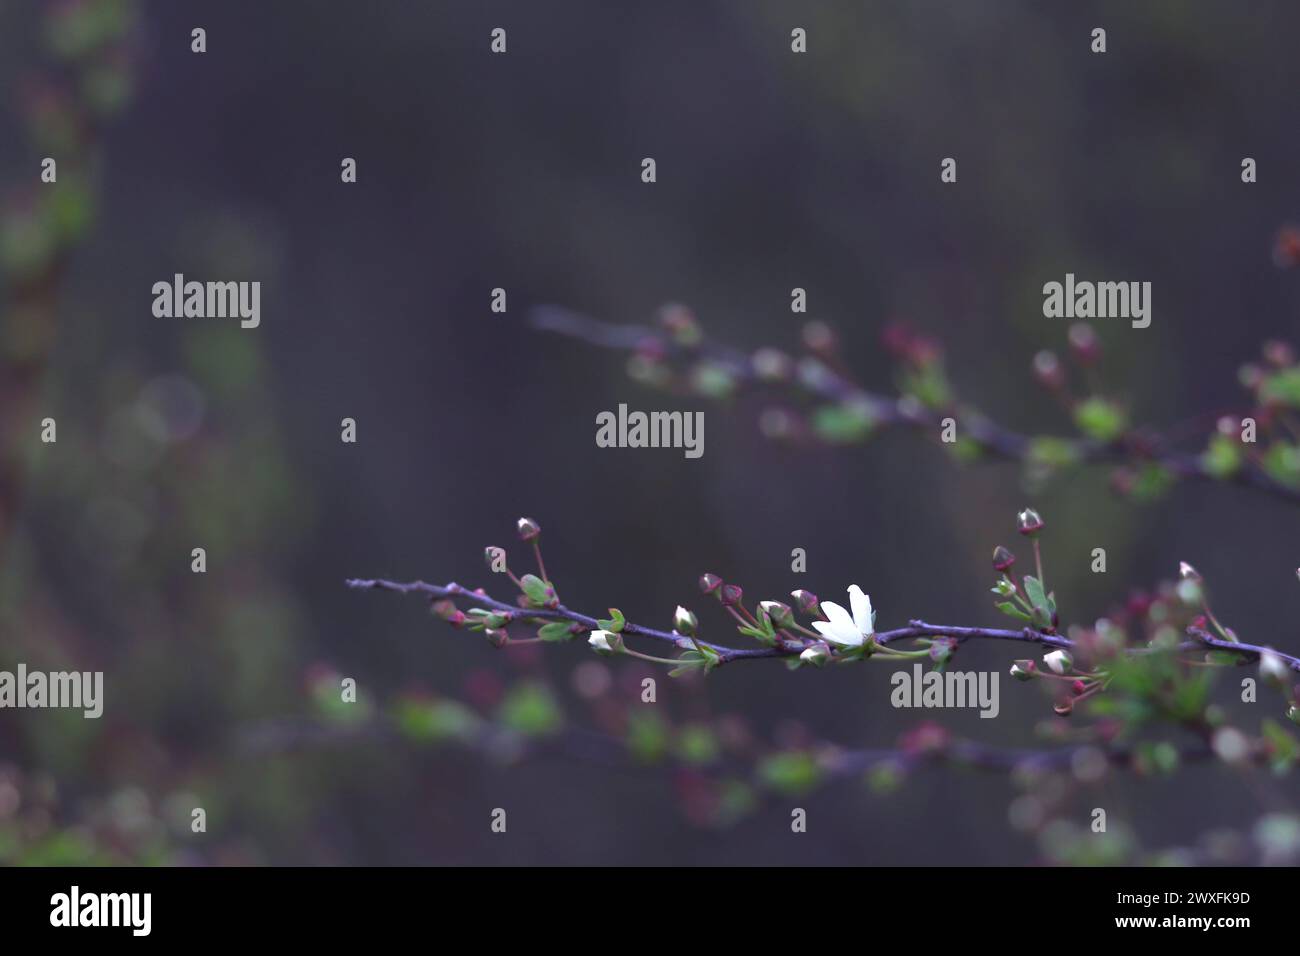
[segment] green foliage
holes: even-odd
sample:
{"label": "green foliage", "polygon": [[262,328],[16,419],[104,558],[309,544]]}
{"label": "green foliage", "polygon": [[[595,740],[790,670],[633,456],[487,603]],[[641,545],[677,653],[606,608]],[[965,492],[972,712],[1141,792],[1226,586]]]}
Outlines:
{"label": "green foliage", "polygon": [[498,718],[504,726],[526,736],[541,736],[551,734],[559,730],[563,722],[562,714],[551,692],[543,684],[528,682],[513,687],[507,694],[499,707]]}

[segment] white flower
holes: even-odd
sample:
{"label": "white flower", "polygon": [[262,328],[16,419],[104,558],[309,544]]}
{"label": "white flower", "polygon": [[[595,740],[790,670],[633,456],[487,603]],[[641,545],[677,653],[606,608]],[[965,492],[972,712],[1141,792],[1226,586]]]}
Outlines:
{"label": "white flower", "polygon": [[800,659],[805,662],[819,666],[825,663],[829,655],[829,649],[827,645],[821,641],[806,648],[800,655]]}
{"label": "white flower", "polygon": [[852,615],[839,605],[828,601],[821,602],[821,608],[829,620],[812,622],[813,626],[827,640],[843,646],[861,646],[874,632],[874,613],[868,596],[856,585],[851,585],[848,590]]}
{"label": "white flower", "polygon": [[686,635],[694,635],[698,625],[697,619],[695,615],[687,609],[679,605],[676,609],[674,617],[674,628],[679,634]]}
{"label": "white flower", "polygon": [[1044,662],[1051,671],[1058,675],[1062,675],[1072,668],[1073,664],[1072,658],[1066,651],[1058,649],[1050,652],[1044,655]]}
{"label": "white flower", "polygon": [[1267,650],[1260,654],[1259,661],[1260,674],[1265,680],[1280,684],[1287,680],[1290,669],[1285,660],[1277,654]]}
{"label": "white flower", "polygon": [[622,648],[622,639],[620,634],[600,629],[590,631],[589,644],[596,652],[604,654],[611,654],[618,653]]}

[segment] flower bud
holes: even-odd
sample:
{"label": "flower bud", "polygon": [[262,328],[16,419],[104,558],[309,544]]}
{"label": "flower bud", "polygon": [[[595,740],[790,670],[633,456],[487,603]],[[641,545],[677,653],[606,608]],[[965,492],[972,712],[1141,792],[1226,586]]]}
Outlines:
{"label": "flower bud", "polygon": [[1083,680],[1075,680],[1071,685],[1072,693],[1076,696],[1080,696],[1086,692],[1087,687]]}
{"label": "flower bud", "polygon": [[703,335],[693,311],[685,305],[673,303],[660,308],[659,320],[662,327],[666,330],[677,345],[688,348],[696,346],[702,341]]}
{"label": "flower bud", "polygon": [[764,347],[756,351],[752,357],[751,362],[755,375],[761,380],[767,382],[780,382],[788,380],[792,373],[793,367],[793,361],[788,355],[774,348]]}
{"label": "flower bud", "polygon": [[446,599],[439,599],[432,602],[430,606],[431,612],[436,616],[445,621],[450,621],[458,611],[453,601]]}
{"label": "flower bud", "polygon": [[775,601],[764,601],[759,604],[761,610],[767,614],[777,629],[793,627],[795,623],[791,609],[787,604]]}
{"label": "flower bud", "polygon": [[682,635],[695,636],[698,624],[696,616],[687,609],[679,605],[676,609],[673,625],[676,632]]}
{"label": "flower bud", "polygon": [[932,642],[929,648],[929,656],[936,664],[942,664],[951,659],[957,648],[958,643],[955,639],[947,638],[939,638]]}
{"label": "flower bud", "polygon": [[1045,525],[1044,521],[1036,511],[1030,508],[1026,508],[1017,515],[1017,529],[1020,534],[1029,537],[1035,536]]}
{"label": "flower bud", "polygon": [[622,634],[605,630],[597,629],[591,631],[589,637],[589,645],[598,653],[606,656],[623,653],[624,648]]}
{"label": "flower bud", "polygon": [[1035,661],[1031,660],[1018,660],[1013,663],[1009,673],[1016,679],[1022,681],[1027,681],[1037,676],[1037,666]]}
{"label": "flower bud", "polygon": [[1069,328],[1068,339],[1074,357],[1081,365],[1090,366],[1094,364],[1100,356],[1100,346],[1095,332],[1091,325],[1084,323],[1075,323]]}
{"label": "flower bud", "polygon": [[1278,340],[1270,340],[1263,346],[1263,356],[1268,363],[1276,368],[1285,368],[1295,364],[1295,352],[1289,344]]}
{"label": "flower bud", "polygon": [[828,645],[824,642],[817,642],[804,649],[800,655],[800,660],[815,666],[823,666],[830,657],[830,650]]}
{"label": "flower bud", "polygon": [[728,584],[724,584],[721,589],[720,594],[721,603],[725,606],[732,606],[741,604],[743,600],[743,590],[740,586]]}
{"label": "flower bud", "polygon": [[489,628],[484,631],[489,644],[495,648],[499,649],[505,646],[509,640],[508,634],[505,629]]}
{"label": "flower bud", "polygon": [[1198,581],[1202,580],[1201,576],[1193,566],[1186,562],[1180,562],[1179,567],[1179,575],[1180,579]]}
{"label": "flower bud", "polygon": [[1063,649],[1058,649],[1045,654],[1043,659],[1048,668],[1055,674],[1059,675],[1063,675],[1073,667],[1073,661],[1071,655]]}
{"label": "flower bud", "polygon": [[1006,548],[1002,546],[997,546],[993,554],[993,565],[995,569],[1000,572],[1007,572],[1015,563],[1016,559],[1015,555]]}
{"label": "flower bud", "polygon": [[813,593],[804,589],[799,589],[792,592],[791,595],[795,602],[800,612],[810,616],[815,616],[820,614],[820,610],[818,597]]}
{"label": "flower bud", "polygon": [[1259,667],[1261,679],[1274,686],[1282,687],[1290,676],[1291,670],[1284,659],[1277,654],[1270,651],[1264,651],[1259,657]]}
{"label": "flower bud", "polygon": [[1286,225],[1279,229],[1274,243],[1273,254],[1274,263],[1280,268],[1289,268],[1300,264],[1300,230],[1292,225]]}
{"label": "flower bud", "polygon": [[1010,579],[1004,577],[997,581],[991,590],[1000,596],[1005,597],[1010,597],[1015,595],[1018,590],[1016,586]]}
{"label": "flower bud", "polygon": [[821,321],[814,320],[805,324],[802,330],[802,339],[805,347],[810,351],[816,354],[825,354],[833,351],[837,344],[835,332],[830,326]]}
{"label": "flower bud", "polygon": [[1058,358],[1054,353],[1045,350],[1037,353],[1034,357],[1032,367],[1034,377],[1040,384],[1049,389],[1054,390],[1061,389],[1065,384],[1065,376]]}
{"label": "flower bud", "polygon": [[1289,720],[1295,724],[1300,725],[1300,707],[1291,704],[1286,711],[1286,715]]}
{"label": "flower bud", "polygon": [[[1178,597],[1183,603],[1191,607],[1201,606],[1204,601],[1203,591],[1199,577],[1180,580],[1175,589]],[[1195,626],[1204,628],[1206,623],[1203,617]]]}
{"label": "flower bud", "polygon": [[706,595],[712,594],[720,596],[718,593],[723,584],[723,580],[717,575],[710,573],[706,573],[700,577],[698,583],[700,591]]}
{"label": "flower bud", "polygon": [[517,531],[520,541],[529,542],[539,537],[541,532],[540,526],[531,518],[521,517],[517,522]]}

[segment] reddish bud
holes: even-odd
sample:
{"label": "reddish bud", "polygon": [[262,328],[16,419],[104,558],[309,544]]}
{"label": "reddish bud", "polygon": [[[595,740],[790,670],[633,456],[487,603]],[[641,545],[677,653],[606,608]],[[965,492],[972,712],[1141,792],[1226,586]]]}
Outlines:
{"label": "reddish bud", "polygon": [[1026,508],[1017,515],[1017,529],[1020,534],[1029,537],[1036,535],[1046,525],[1040,515],[1034,509]]}
{"label": "reddish bud", "polygon": [[711,573],[706,573],[699,578],[698,585],[701,592],[706,595],[718,593],[724,582],[719,576]]}
{"label": "reddish bud", "polygon": [[815,616],[820,614],[819,600],[815,594],[807,590],[800,589],[792,592],[792,597],[796,603],[796,607],[803,613],[810,616]]}
{"label": "reddish bud", "polygon": [[833,351],[838,344],[836,335],[829,325],[823,322],[814,320],[805,324],[802,330],[802,339],[805,346],[811,352],[824,355]]}
{"label": "reddish bud", "polygon": [[1277,368],[1285,368],[1295,364],[1295,354],[1293,348],[1287,343],[1277,340],[1270,340],[1263,346],[1263,356],[1267,362]]}
{"label": "reddish bud", "polygon": [[728,584],[724,584],[721,589],[720,594],[721,603],[725,606],[732,606],[741,604],[743,600],[743,590],[740,586]]}
{"label": "reddish bud", "polygon": [[682,304],[668,304],[660,310],[659,319],[662,326],[670,335],[677,345],[688,347],[697,346],[702,340],[702,332],[692,310]]}
{"label": "reddish bud", "polygon": [[1276,265],[1281,268],[1290,268],[1300,264],[1300,229],[1292,225],[1288,225],[1281,228],[1278,232],[1274,243],[1273,258]]}
{"label": "reddish bud", "polygon": [[1072,354],[1081,365],[1091,366],[1099,359],[1101,353],[1099,340],[1092,326],[1086,323],[1076,323],[1068,330],[1068,339]]}
{"label": "reddish bud", "polygon": [[1058,390],[1064,387],[1065,383],[1064,372],[1056,355],[1049,351],[1045,350],[1037,353],[1034,357],[1032,364],[1033,375],[1040,384],[1051,390]]}
{"label": "reddish bud", "polygon": [[1002,572],[1006,572],[1016,563],[1016,556],[1006,548],[1002,546],[995,547],[992,560],[995,570]]}

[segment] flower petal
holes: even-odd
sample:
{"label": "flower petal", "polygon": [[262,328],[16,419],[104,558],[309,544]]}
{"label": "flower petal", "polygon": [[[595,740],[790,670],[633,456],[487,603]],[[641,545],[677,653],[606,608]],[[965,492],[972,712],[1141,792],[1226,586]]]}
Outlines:
{"label": "flower petal", "polygon": [[814,621],[813,625],[823,637],[842,645],[855,646],[863,644],[863,635],[859,632],[850,615],[844,608],[832,602],[821,602],[821,607],[829,620],[825,622]]}
{"label": "flower petal", "polygon": [[858,631],[864,636],[872,634],[874,630],[873,616],[870,598],[856,584],[849,587],[848,591],[853,614],[854,623]]}

